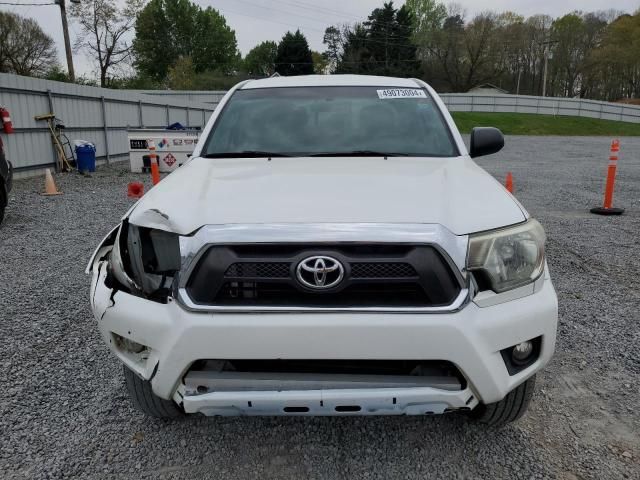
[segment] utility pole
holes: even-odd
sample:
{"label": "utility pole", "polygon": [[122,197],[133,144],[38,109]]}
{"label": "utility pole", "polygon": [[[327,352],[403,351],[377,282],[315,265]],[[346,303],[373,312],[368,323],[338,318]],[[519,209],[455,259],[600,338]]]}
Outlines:
{"label": "utility pole", "polygon": [[[75,75],[71,48],[68,27],[66,12],[66,7],[65,0],[55,0],[55,4],[59,5],[61,14],[63,32],[65,47],[69,79],[73,82],[75,81]],[[71,3],[80,3],[80,0],[70,0]]]}
{"label": "utility pole", "polygon": [[543,86],[542,97],[546,97],[547,82],[548,66],[548,61],[552,56],[550,50],[551,45],[558,43],[558,41],[552,40],[546,40],[546,41],[539,43],[544,46],[544,57],[543,80]]}
{"label": "utility pole", "polygon": [[543,86],[542,97],[546,97],[547,78],[548,68],[548,62],[549,56],[548,51],[548,47],[549,46],[545,45],[544,55],[544,59],[543,80]]}

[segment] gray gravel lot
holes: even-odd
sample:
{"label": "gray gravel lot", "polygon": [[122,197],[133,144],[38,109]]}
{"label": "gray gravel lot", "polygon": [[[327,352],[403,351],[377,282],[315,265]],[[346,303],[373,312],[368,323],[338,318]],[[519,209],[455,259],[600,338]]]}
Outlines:
{"label": "gray gravel lot", "polygon": [[126,196],[126,183],[148,177],[127,173],[125,164],[102,168],[91,179],[69,174],[56,176],[63,197],[41,197],[42,178],[17,181],[0,234],[0,383],[6,387],[0,400],[0,478],[396,478],[579,479],[640,478],[640,138],[623,138],[615,203],[628,208],[623,218],[590,216],[588,209],[601,201],[610,138],[510,137],[503,153],[477,161],[502,181],[509,170],[514,174],[516,196],[547,228],[549,263],[560,300],[560,323],[556,358],[541,376],[530,412],[521,422],[498,431],[475,425],[458,416],[385,418],[192,418],[180,421],[151,420],[134,410],[127,399],[119,364],[100,340],[88,304],[89,278],[82,272],[93,249],[132,203]]}

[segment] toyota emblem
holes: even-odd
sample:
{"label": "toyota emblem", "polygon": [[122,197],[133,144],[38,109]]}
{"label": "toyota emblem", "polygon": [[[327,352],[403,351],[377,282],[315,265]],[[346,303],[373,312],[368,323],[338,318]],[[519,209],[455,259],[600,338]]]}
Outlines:
{"label": "toyota emblem", "polygon": [[299,263],[296,269],[296,276],[298,281],[305,287],[317,290],[326,289],[331,289],[340,283],[344,277],[344,267],[337,259],[326,256],[312,256],[304,259]]}

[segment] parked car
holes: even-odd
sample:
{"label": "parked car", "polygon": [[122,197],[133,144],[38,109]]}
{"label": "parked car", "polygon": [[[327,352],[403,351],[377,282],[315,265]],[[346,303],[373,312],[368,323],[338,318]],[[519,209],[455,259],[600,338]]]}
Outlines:
{"label": "parked car", "polygon": [[7,159],[4,150],[4,144],[0,136],[0,224],[2,223],[9,196],[12,186],[13,170],[11,162]]}
{"label": "parked car", "polygon": [[123,363],[127,387],[134,404],[150,416],[171,417],[193,412],[208,415],[421,415],[460,411],[489,424],[501,424],[517,419],[527,410],[536,376],[553,355],[557,324],[557,300],[544,257],[545,234],[540,224],[494,179],[471,159],[499,151],[505,142],[499,129],[477,128],[472,132],[469,152],[442,100],[421,80],[360,76],[308,76],[247,81],[236,86],[224,97],[207,124],[190,160],[147,193],[99,245],[86,270],[92,274],[91,303],[100,333],[108,346]]}

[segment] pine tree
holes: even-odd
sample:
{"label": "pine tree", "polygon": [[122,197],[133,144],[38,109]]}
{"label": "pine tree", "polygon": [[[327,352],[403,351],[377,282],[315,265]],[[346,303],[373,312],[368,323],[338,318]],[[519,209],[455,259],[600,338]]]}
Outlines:
{"label": "pine tree", "polygon": [[279,45],[275,61],[276,72],[281,75],[288,76],[305,75],[314,73],[314,67],[311,49],[304,35],[298,29],[295,33],[287,32],[282,39]]}

